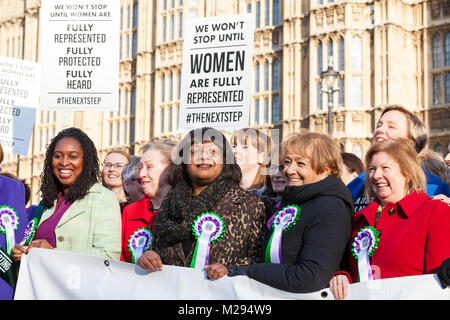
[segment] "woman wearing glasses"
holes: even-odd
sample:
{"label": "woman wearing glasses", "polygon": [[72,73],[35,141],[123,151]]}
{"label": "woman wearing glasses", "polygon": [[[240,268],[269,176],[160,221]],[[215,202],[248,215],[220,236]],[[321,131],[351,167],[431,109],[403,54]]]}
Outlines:
{"label": "woman wearing glasses", "polygon": [[131,156],[127,153],[121,150],[111,150],[105,157],[102,166],[103,166],[102,173],[102,182],[103,186],[109,189],[114,192],[120,204],[121,212],[123,212],[124,207],[128,204],[127,200],[126,195],[123,188],[122,173],[125,166],[130,162]]}

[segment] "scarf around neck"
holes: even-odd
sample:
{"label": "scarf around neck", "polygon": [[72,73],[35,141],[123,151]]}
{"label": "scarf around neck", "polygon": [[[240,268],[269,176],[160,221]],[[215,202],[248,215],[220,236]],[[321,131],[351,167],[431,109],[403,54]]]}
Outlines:
{"label": "scarf around neck", "polygon": [[212,212],[217,204],[236,183],[231,180],[219,176],[198,195],[193,197],[191,188],[183,178],[172,190],[168,192],[161,205],[156,219],[154,224],[155,238],[157,237],[171,245],[193,238],[192,231],[192,225],[196,217],[202,213],[207,212]]}

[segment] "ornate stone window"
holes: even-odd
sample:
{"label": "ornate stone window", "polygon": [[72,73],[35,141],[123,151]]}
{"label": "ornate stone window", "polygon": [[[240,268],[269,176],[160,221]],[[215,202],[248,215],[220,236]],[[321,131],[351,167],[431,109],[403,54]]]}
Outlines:
{"label": "ornate stone window", "polygon": [[280,60],[275,54],[274,56],[270,55],[260,59],[255,62],[254,77],[255,75],[255,87],[253,95],[254,107],[254,120],[253,118],[254,125],[258,125],[276,123],[280,121],[280,90],[281,68]]}
{"label": "ornate stone window", "polygon": [[439,35],[440,34],[435,34],[432,39],[432,64],[433,68],[440,68],[441,66],[441,39]]}
{"label": "ornate stone window", "polygon": [[432,68],[431,73],[432,99],[432,105],[438,105],[444,103],[450,103],[450,32],[443,33],[437,32],[431,36],[431,64]]}

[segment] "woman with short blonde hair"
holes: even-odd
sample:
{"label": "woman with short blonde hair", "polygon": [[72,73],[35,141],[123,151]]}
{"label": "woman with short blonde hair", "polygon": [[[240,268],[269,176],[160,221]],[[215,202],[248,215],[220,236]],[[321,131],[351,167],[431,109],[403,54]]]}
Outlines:
{"label": "woman with short blonde hair", "polygon": [[265,263],[255,263],[248,267],[236,266],[229,275],[244,275],[271,286],[285,291],[301,293],[318,291],[326,287],[333,275],[337,271],[350,236],[353,203],[350,192],[339,178],[342,161],[338,145],[327,135],[309,132],[292,134],[286,137],[282,144],[281,161],[281,167],[287,181],[281,200],[280,210],[272,216],[267,224],[266,235],[263,245]]}
{"label": "woman with short blonde hair", "polygon": [[[330,288],[336,299],[343,299],[347,296],[350,281],[368,281],[379,279],[437,273],[444,260],[450,257],[450,207],[443,202],[431,200],[429,196],[425,193],[426,183],[425,175],[412,144],[405,139],[394,139],[381,141],[372,146],[367,153],[365,159],[367,171],[366,178],[366,187],[370,189],[375,198],[367,207],[357,212],[353,218],[351,240],[348,244],[348,258],[343,259],[347,273],[343,271],[334,276],[330,282]],[[372,266],[376,266],[376,271],[373,275]]]}
{"label": "woman with short blonde hair", "polygon": [[343,163],[341,153],[338,145],[330,136],[308,131],[308,132],[289,134],[282,143],[282,151],[280,155],[280,159],[284,159],[288,150],[290,149],[295,150],[295,153],[306,156],[315,160],[310,164],[313,170],[318,173],[323,173],[326,169],[331,169],[331,174],[340,179],[342,173]]}
{"label": "woman with short blonde hair", "polygon": [[[419,191],[426,192],[426,180],[425,175],[422,169],[416,152],[407,141],[406,139],[400,139],[396,140],[387,140],[382,143],[378,143],[374,145],[368,151],[365,156],[366,172],[370,172],[370,161],[374,155],[381,152],[385,152],[395,160],[399,164],[402,175],[407,179],[407,183],[405,185],[405,193],[408,194],[415,190]],[[370,179],[366,178],[365,183],[365,187],[368,199],[373,198],[373,192],[371,188],[371,183]]]}

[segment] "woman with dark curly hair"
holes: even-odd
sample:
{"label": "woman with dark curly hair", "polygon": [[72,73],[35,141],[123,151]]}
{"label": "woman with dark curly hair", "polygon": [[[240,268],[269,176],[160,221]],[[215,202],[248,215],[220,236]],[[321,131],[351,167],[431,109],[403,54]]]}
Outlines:
{"label": "woman with dark curly hair", "polygon": [[[77,128],[69,128],[61,131],[51,142],[47,150],[41,180],[42,205],[44,210],[40,219],[34,222],[35,229],[34,238],[31,239],[33,232],[28,232],[31,236],[15,246],[12,252],[15,259],[20,261],[22,253],[28,253],[31,247],[35,247],[51,249],[55,248],[67,251],[75,251],[111,259],[119,260],[121,244],[121,217],[119,205],[113,192],[102,186],[98,182],[100,174],[97,151],[93,142],[84,132]],[[33,223],[31,223],[28,231],[32,231]]]}

